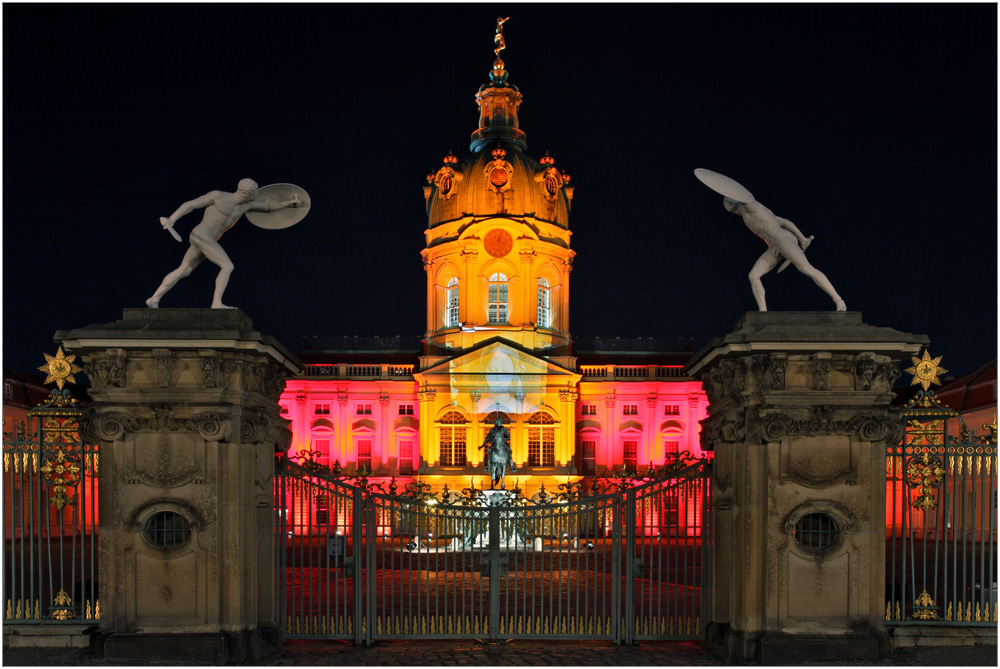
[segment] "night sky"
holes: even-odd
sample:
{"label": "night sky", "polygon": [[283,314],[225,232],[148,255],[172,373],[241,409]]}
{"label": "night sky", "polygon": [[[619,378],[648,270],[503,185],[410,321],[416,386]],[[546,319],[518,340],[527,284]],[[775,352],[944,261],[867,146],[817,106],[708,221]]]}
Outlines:
{"label": "night sky", "polygon": [[[575,4],[241,5],[3,5],[4,66],[3,363],[31,371],[54,349],[53,332],[121,319],[123,307],[140,307],[185,252],[187,232],[202,218],[198,210],[176,224],[185,241],[179,245],[157,223],[182,203],[214,189],[234,191],[239,178],[299,184],[310,193],[313,208],[301,224],[281,231],[263,230],[243,219],[221,239],[236,268],[224,301],[247,311],[258,329],[300,352],[303,335],[423,335],[426,278],[419,258],[427,223],[422,188],[449,151],[464,157],[478,117],[474,94],[489,79],[496,17],[507,16],[503,60],[524,98],[519,117],[533,158],[549,152],[574,185],[570,329],[575,336],[693,338],[696,349],[729,331],[742,312],[756,309],[746,275],[765,247],[691,172],[703,166],[741,181],[761,202],[816,238],[807,255],[867,323],[930,336],[930,352],[956,375],[967,374],[997,355],[997,5],[963,5],[579,5]],[[771,310],[827,310],[832,302],[793,268],[763,278]],[[163,299],[161,307],[208,307],[217,269],[207,261]]]}

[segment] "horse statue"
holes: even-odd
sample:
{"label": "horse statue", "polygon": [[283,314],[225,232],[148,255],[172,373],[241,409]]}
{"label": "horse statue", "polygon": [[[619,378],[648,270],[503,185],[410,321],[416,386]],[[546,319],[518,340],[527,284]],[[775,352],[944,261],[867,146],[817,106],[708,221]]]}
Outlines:
{"label": "horse statue", "polygon": [[479,448],[480,450],[486,448],[485,469],[491,476],[491,490],[495,488],[496,483],[500,483],[501,489],[505,489],[505,473],[508,466],[512,472],[516,471],[514,467],[511,455],[509,430],[503,426],[501,418],[497,417],[494,425]]}

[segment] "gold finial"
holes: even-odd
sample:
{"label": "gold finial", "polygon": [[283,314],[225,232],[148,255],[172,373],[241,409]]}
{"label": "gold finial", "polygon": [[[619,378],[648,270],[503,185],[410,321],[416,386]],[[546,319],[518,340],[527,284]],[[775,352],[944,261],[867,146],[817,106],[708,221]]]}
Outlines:
{"label": "gold finial", "polygon": [[60,345],[55,357],[43,353],[46,360],[46,364],[39,367],[39,370],[48,373],[44,383],[47,384],[55,382],[60,392],[66,382],[73,383],[77,383],[72,374],[84,371],[74,363],[76,355],[65,356]]}
{"label": "gold finial", "polygon": [[923,353],[923,358],[912,357],[911,359],[913,366],[905,370],[905,372],[914,376],[910,385],[921,385],[924,391],[928,390],[931,384],[937,385],[941,385],[939,375],[949,371],[940,366],[943,355],[936,358],[932,358],[926,348]]}
{"label": "gold finial", "polygon": [[496,32],[494,40],[497,47],[495,50],[495,55],[499,58],[500,51],[505,50],[505,41],[502,33],[503,25],[510,17],[504,18],[499,18],[498,16],[497,23]]}

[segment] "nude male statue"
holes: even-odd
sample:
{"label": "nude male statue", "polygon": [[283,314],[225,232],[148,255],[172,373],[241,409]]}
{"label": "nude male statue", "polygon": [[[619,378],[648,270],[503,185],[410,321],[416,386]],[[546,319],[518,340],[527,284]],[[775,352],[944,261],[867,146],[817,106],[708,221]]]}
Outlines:
{"label": "nude male statue", "polygon": [[168,218],[161,217],[160,224],[174,235],[173,226],[178,219],[198,208],[205,208],[202,221],[193,228],[189,236],[190,247],[185,254],[179,267],[166,275],[158,289],[146,302],[148,308],[158,308],[160,300],[181,279],[187,276],[206,258],[219,267],[211,308],[231,308],[221,302],[234,265],[217,241],[247,211],[268,212],[301,205],[297,195],[289,201],[274,203],[255,201],[258,185],[251,179],[241,179],[235,193],[212,191],[200,197],[184,203]]}
{"label": "nude male statue", "polygon": [[783,257],[813,281],[834,300],[836,311],[846,311],[846,305],[824,274],[809,263],[804,252],[813,238],[806,238],[792,222],[784,218],[774,215],[772,211],[757,201],[740,202],[725,196],[724,201],[725,208],[732,213],[740,215],[749,229],[765,241],[769,248],[756,262],[750,272],[749,277],[753,293],[760,311],[766,311],[765,292],[760,278],[775,268]]}

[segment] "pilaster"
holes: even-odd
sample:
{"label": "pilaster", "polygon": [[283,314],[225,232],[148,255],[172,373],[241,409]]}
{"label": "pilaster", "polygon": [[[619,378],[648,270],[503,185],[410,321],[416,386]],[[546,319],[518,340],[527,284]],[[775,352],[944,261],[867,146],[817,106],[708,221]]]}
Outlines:
{"label": "pilaster", "polygon": [[715,617],[710,634],[730,661],[770,664],[794,660],[870,657],[890,651],[884,628],[884,447],[901,439],[903,424],[897,410],[891,408],[893,381],[899,376],[898,361],[917,352],[928,338],[864,324],[859,312],[748,312],[738,321],[734,332],[709,344],[690,364],[687,372],[702,381],[709,400],[708,417],[702,421],[702,447],[715,453],[713,468],[715,547]]}
{"label": "pilaster", "polygon": [[[239,662],[260,652],[262,636],[277,629],[274,589],[273,486],[275,451],[287,451],[292,438],[288,421],[280,416],[277,401],[287,377],[301,370],[301,364],[278,342],[255,331],[248,316],[240,310],[181,309],[126,309],[122,321],[55,333],[56,340],[82,358],[92,380],[92,401],[83,423],[84,434],[101,447],[99,554],[101,615],[100,630],[106,636],[105,659],[143,659],[160,648],[170,648],[172,658]],[[101,374],[110,364],[120,373]]]}

